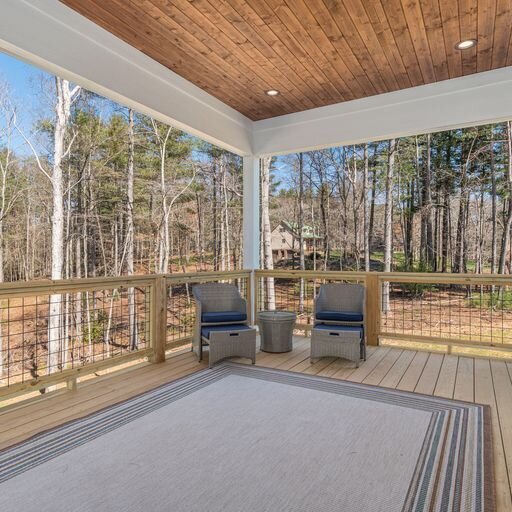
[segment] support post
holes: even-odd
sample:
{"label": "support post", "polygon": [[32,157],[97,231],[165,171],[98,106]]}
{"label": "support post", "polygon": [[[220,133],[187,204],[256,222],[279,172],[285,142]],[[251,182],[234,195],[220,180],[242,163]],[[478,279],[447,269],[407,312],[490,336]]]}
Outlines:
{"label": "support post", "polygon": [[366,309],[365,313],[366,333],[367,341],[368,345],[378,346],[379,342],[379,338],[381,321],[381,293],[382,287],[378,275],[367,272],[365,281],[366,289]]}
{"label": "support post", "polygon": [[153,363],[165,362],[165,348],[167,328],[167,288],[165,276],[156,276],[152,289],[151,306],[151,346],[154,352],[149,360]]}
{"label": "support post", "polygon": [[259,202],[260,190],[260,159],[252,156],[243,157],[243,268],[253,270],[260,268],[260,207]]}
{"label": "support post", "polygon": [[243,158],[243,268],[253,271],[249,277],[250,283],[248,287],[248,302],[251,306],[250,316],[252,325],[256,319],[255,314],[256,302],[254,280],[254,270],[260,269],[260,159],[253,156],[248,156]]}

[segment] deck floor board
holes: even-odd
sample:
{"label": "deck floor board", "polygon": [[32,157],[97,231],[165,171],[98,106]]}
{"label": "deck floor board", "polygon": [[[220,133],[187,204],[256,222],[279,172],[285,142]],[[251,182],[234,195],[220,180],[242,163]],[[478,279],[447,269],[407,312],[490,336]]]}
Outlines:
{"label": "deck floor board", "polygon": [[[488,404],[492,410],[493,436],[498,512],[512,511],[512,498],[510,477],[512,462],[512,365],[502,361],[453,356],[385,347],[369,347],[367,360],[357,368],[349,361],[324,357],[311,365],[309,357],[309,340],[302,338],[296,338],[293,352],[277,354],[258,352],[256,365],[358,382]],[[206,367],[207,361],[198,363],[193,353],[187,352],[170,358],[164,363],[154,365],[144,364],[130,370],[89,381],[79,386],[77,390],[40,399],[23,406],[0,411],[0,449],[24,440],[38,433],[89,414]]]}

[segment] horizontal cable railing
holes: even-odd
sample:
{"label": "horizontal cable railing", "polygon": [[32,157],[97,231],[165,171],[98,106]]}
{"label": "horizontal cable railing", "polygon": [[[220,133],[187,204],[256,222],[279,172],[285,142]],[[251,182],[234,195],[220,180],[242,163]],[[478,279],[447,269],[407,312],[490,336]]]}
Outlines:
{"label": "horizontal cable railing", "polygon": [[381,304],[381,319],[380,336],[384,338],[403,339],[412,341],[436,343],[443,342],[471,346],[490,346],[505,349],[512,348],[512,281],[509,277],[499,276],[441,275],[433,274],[405,275],[396,274],[379,277],[382,287]]}
{"label": "horizontal cable railing", "polygon": [[481,348],[480,355],[492,355],[488,348],[495,347],[504,350],[512,349],[512,277],[502,275],[445,274],[417,273],[289,271],[283,270],[261,270],[255,272],[257,311],[273,309],[294,311],[297,315],[297,328],[307,332],[311,330],[314,300],[322,283],[330,282],[359,282],[367,287],[366,312],[366,331],[369,344],[375,344],[380,340],[392,340],[396,342],[412,342]]}
{"label": "horizontal cable railing", "polygon": [[90,372],[150,354],[151,323],[150,319],[152,279],[135,277],[128,279],[87,279],[52,282],[11,283],[0,285],[0,396],[18,391],[41,389],[60,382],[71,381],[86,370]]}
{"label": "horizontal cable railing", "polygon": [[194,331],[195,307],[192,292],[194,285],[207,282],[234,283],[248,302],[253,324],[258,311],[273,309],[294,311],[297,315],[297,329],[309,333],[312,326],[314,301],[322,284],[329,282],[359,282],[366,286],[366,333],[369,344],[377,344],[379,340],[390,341],[439,343],[482,348],[482,355],[492,355],[491,348],[512,349],[512,279],[507,276],[484,275],[340,272],[267,270],[193,273],[13,283],[0,284],[0,397],[64,384],[73,387],[77,380],[100,370],[146,359],[156,362],[165,360],[166,353],[189,348]]}

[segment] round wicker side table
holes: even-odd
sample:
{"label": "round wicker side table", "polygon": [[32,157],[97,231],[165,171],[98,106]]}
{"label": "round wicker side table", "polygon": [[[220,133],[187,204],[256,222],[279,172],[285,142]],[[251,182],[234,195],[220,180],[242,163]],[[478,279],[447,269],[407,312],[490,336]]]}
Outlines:
{"label": "round wicker side table", "polygon": [[277,353],[288,352],[293,349],[293,331],[296,320],[296,313],[285,311],[263,311],[258,314],[258,321],[261,343],[260,350],[266,352]]}

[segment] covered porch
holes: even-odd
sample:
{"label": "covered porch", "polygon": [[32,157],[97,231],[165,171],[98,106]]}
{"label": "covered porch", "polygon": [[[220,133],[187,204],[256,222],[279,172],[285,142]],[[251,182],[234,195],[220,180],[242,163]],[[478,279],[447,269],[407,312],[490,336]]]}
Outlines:
{"label": "covered porch", "polygon": [[[0,456],[23,442],[38,443],[48,431],[126,405],[162,388],[185,394],[183,386],[202,388],[198,381],[217,377],[208,370],[208,353],[202,362],[190,351],[195,319],[193,286],[209,282],[234,284],[248,304],[249,324],[256,325],[259,311],[288,310],[297,315],[292,352],[275,354],[257,351],[255,370],[270,369],[272,384],[306,389],[312,393],[324,386],[339,397],[347,393],[381,393],[389,407],[401,407],[392,400],[414,403],[413,411],[432,411],[442,418],[453,402],[454,416],[442,433],[458,430],[458,417],[478,417],[471,432],[490,427],[493,435],[475,441],[475,468],[468,463],[470,453],[457,438],[458,462],[456,477],[467,486],[465,467],[485,491],[485,499],[466,505],[450,495],[452,509],[506,512],[512,508],[512,285],[509,275],[393,272],[294,271],[265,269],[261,256],[260,170],[262,158],[511,120],[512,116],[511,11],[506,2],[459,2],[452,13],[449,0],[437,6],[419,0],[392,6],[378,1],[365,9],[361,2],[285,2],[224,2],[217,8],[210,2],[100,2],[7,0],[0,23],[0,49],[66,79],[239,155],[243,160],[243,269],[221,272],[183,273],[8,283],[0,284],[0,335],[4,344],[0,390]],[[315,321],[313,310],[318,291],[325,283],[360,283],[366,290],[364,325],[369,357],[357,368],[347,360],[331,358],[310,362],[310,335]],[[59,350],[51,354],[47,342],[55,297],[81,318],[80,344],[70,343],[72,327],[62,320]],[[397,492],[405,510],[412,510],[421,473],[413,460],[403,478],[412,483]],[[234,366],[219,371],[244,376],[246,360],[233,359]],[[420,426],[431,439],[435,428],[419,415],[410,424]],[[308,446],[308,438],[293,439],[295,458]],[[417,445],[412,432],[408,441],[424,457],[430,447]],[[450,481],[442,467],[437,478],[451,493]],[[8,480],[16,464],[4,461]],[[369,478],[372,460],[359,469]],[[146,425],[144,442],[151,444],[151,429]],[[339,55],[345,54],[353,69],[342,65]],[[315,417],[300,417],[315,430]],[[391,433],[379,432],[384,445]],[[465,42],[470,53],[458,54]],[[431,495],[441,494],[435,482]],[[464,425],[460,439],[469,438]],[[153,473],[151,485],[160,477]]]}

